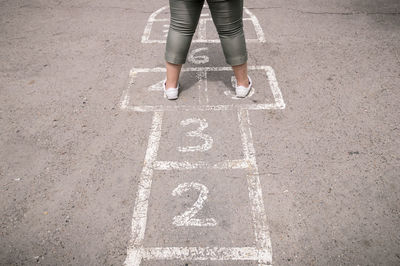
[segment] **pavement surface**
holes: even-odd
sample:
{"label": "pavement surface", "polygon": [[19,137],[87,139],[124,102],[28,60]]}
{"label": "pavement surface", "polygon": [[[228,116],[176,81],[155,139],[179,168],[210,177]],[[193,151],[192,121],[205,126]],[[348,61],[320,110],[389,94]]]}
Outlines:
{"label": "pavement surface", "polygon": [[[199,265],[400,265],[400,2],[396,0],[312,1],[245,0],[249,20],[245,21],[246,37],[253,40],[248,42],[250,74],[254,79],[254,95],[242,100],[232,99],[231,72],[227,71],[220,44],[213,41],[192,43],[192,57],[186,65],[181,79],[182,91],[179,100],[170,102],[163,98],[159,83],[164,74],[164,37],[168,22],[168,9],[161,10],[147,35],[143,33],[153,12],[167,5],[167,1],[159,1],[1,0],[0,5],[0,205],[1,210],[0,265],[11,265]],[[217,39],[212,23],[205,26],[196,38],[210,40]],[[260,27],[256,28],[250,14],[257,18]]]}

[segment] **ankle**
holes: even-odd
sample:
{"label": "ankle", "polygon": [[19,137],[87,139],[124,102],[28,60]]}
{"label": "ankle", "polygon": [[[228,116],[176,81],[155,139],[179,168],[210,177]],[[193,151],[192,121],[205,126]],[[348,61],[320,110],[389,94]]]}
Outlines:
{"label": "ankle", "polygon": [[165,85],[166,89],[171,88],[177,88],[178,82],[176,81],[171,81],[167,80]]}
{"label": "ankle", "polygon": [[248,87],[250,84],[250,82],[248,78],[245,79],[241,80],[239,80],[237,81],[237,85],[240,86]]}

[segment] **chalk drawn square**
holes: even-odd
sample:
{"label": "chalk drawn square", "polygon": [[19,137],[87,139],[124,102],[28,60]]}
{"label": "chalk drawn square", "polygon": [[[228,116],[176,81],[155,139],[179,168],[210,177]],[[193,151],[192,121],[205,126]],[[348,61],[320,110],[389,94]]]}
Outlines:
{"label": "chalk drawn square", "polygon": [[[236,111],[216,111],[212,112],[198,111],[182,111],[174,113],[174,115],[166,115],[163,120],[161,137],[157,161],[163,161],[186,162],[191,163],[202,162],[209,163],[211,167],[213,164],[236,160],[243,160],[244,156],[237,113]],[[189,135],[194,134],[194,136]]]}
{"label": "chalk drawn square", "polygon": [[165,98],[163,92],[163,81],[165,78],[165,72],[144,72],[142,73],[135,73],[131,74],[131,78],[127,92],[127,96],[129,97],[129,106],[168,106],[172,107],[180,105],[198,105],[198,95],[194,88],[199,86],[199,82],[196,78],[196,73],[188,73],[182,76],[180,81],[181,87],[179,100],[175,101],[170,101]]}
{"label": "chalk drawn square", "polygon": [[[188,171],[184,170],[178,171],[154,171],[152,187],[149,203],[147,226],[144,241],[144,247],[196,247],[219,246],[228,247],[255,246],[255,239],[250,205],[248,187],[245,170],[210,170],[204,171],[200,169]],[[191,189],[173,197],[172,193],[179,185],[192,182],[204,185],[208,190],[207,198],[204,202],[203,206],[194,217],[199,219],[210,218],[215,219],[216,226],[177,226],[173,224],[174,217],[183,213],[195,203],[199,196],[199,190]]]}
{"label": "chalk drawn square", "polygon": [[182,69],[180,84],[182,85],[178,100],[173,101],[169,101],[163,96],[162,87],[162,81],[165,76],[165,68],[133,68],[130,73],[130,79],[128,88],[123,93],[120,104],[121,109],[125,109],[142,112],[162,110],[166,111],[181,110],[230,110],[240,108],[252,110],[285,109],[285,104],[274,71],[270,66],[249,66],[248,68],[254,79],[254,88],[246,98],[237,99],[234,94],[232,83],[232,71],[230,67],[187,67]]}
{"label": "chalk drawn square", "polygon": [[233,105],[237,104],[248,105],[257,104],[274,103],[275,101],[265,70],[249,70],[248,73],[252,80],[253,84],[252,88],[246,98],[239,98],[235,96],[235,91],[234,84],[237,82],[233,75],[232,71],[210,72],[207,75],[208,99],[208,104],[213,105]]}

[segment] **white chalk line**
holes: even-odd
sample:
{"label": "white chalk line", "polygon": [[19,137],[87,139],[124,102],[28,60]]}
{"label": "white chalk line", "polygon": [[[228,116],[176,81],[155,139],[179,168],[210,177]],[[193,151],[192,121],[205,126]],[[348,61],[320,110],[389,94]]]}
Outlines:
{"label": "white chalk line", "polygon": [[[262,70],[264,71],[274,98],[274,103],[244,104],[237,103],[233,104],[211,105],[199,105],[195,106],[189,105],[144,105],[142,106],[130,105],[130,99],[129,92],[134,84],[134,79],[138,73],[165,73],[166,69],[161,67],[151,68],[132,68],[130,72],[130,80],[128,89],[123,92],[119,107],[122,109],[139,112],[164,111],[196,111],[208,111],[233,110],[237,108],[253,110],[274,110],[285,109],[286,105],[283,98],[275,73],[272,67],[268,66],[248,66],[248,70]],[[207,77],[207,72],[218,71],[232,71],[231,67],[189,67],[182,69],[182,72],[205,72]],[[205,88],[206,96],[208,96],[207,91]]]}
{"label": "white chalk line", "polygon": [[131,71],[129,76],[129,80],[128,89],[123,91],[120,102],[120,108],[123,109],[129,109],[130,96],[129,95],[129,90],[134,84],[134,79],[136,78],[136,74]]}
{"label": "white chalk line", "polygon": [[264,261],[259,261],[259,263],[264,264],[272,263],[272,246],[268,226],[266,220],[266,216],[259,175],[251,129],[250,128],[249,111],[244,109],[243,109],[238,112],[238,121],[239,119],[241,137],[245,158],[250,165],[249,171],[247,175],[248,188],[251,205],[253,222],[257,248],[262,249],[268,258]]}
{"label": "white chalk line", "polygon": [[204,93],[206,100],[207,105],[209,103],[208,90],[208,84],[207,73],[205,70],[204,75]]}
{"label": "white chalk line", "polygon": [[131,228],[131,237],[128,248],[128,256],[130,259],[129,264],[125,260],[125,265],[140,265],[141,258],[137,248],[142,246],[147,222],[148,200],[149,200],[152,182],[153,169],[152,164],[156,160],[161,136],[161,129],[163,112],[154,112],[147,148],[144,161],[144,165],[140,176],[132,218]]}
{"label": "white chalk line", "polygon": [[245,169],[249,168],[249,164],[247,160],[241,159],[234,160],[226,160],[219,162],[214,163],[204,162],[206,161],[191,162],[185,161],[181,162],[177,161],[155,161],[153,164],[154,170],[159,170],[163,171],[168,170],[183,170],[206,169],[216,169],[220,170],[233,169]]}
{"label": "white chalk line", "polygon": [[144,43],[149,40],[149,35],[150,37],[152,27],[154,22],[154,19],[163,11],[168,8],[168,6],[164,6],[152,13],[149,18],[145,27],[144,32],[142,36],[142,43]]}
{"label": "white chalk line", "polygon": [[286,108],[278,104],[274,103],[272,104],[241,104],[219,105],[198,105],[200,106],[183,105],[169,106],[161,105],[149,106],[151,105],[137,106],[129,106],[123,109],[130,111],[139,112],[169,111],[227,111],[239,109],[258,110],[278,110]]}
{"label": "white chalk line", "polygon": [[120,102],[120,108],[123,109],[127,109],[131,108],[129,106],[130,97],[128,91],[129,90],[124,90],[122,94],[122,96]]}
{"label": "white chalk line", "polygon": [[[170,21],[170,18],[165,18],[157,19],[156,17],[163,11],[170,6],[164,6],[154,12],[150,15],[148,20],[146,24],[144,32],[142,36],[142,43],[166,43],[166,40],[151,40],[150,37],[151,32],[154,22],[163,22]],[[246,39],[246,42],[252,43],[253,42],[258,42],[262,43],[266,42],[264,33],[259,22],[257,18],[248,8],[244,7],[244,13],[250,17],[248,18],[243,18],[244,21],[251,21],[254,27],[257,37],[256,39]],[[215,39],[207,40],[205,36],[206,36],[206,28],[207,22],[213,19],[209,17],[205,17],[209,14],[201,14],[201,17],[199,21],[199,30],[198,39],[195,39],[191,42],[196,43],[220,43],[220,39]]]}
{"label": "white chalk line", "polygon": [[[244,260],[253,261],[267,261],[270,259],[268,254],[265,254],[263,250],[260,250],[254,247],[159,247],[155,248],[141,248],[137,251],[144,260],[187,260],[200,261],[207,260],[216,261],[229,260],[246,261]],[[132,260],[128,256],[126,265],[134,265],[128,262]],[[271,263],[266,263],[263,265],[271,265]]]}
{"label": "white chalk line", "polygon": [[207,20],[205,19],[200,19],[198,26],[198,39],[196,40],[200,40],[205,41],[206,39],[206,24]]}
{"label": "white chalk line", "polygon": [[249,15],[251,19],[255,30],[258,38],[257,38],[260,43],[264,43],[266,42],[264,33],[260,24],[257,18],[248,8],[244,7],[244,12],[248,15]]}

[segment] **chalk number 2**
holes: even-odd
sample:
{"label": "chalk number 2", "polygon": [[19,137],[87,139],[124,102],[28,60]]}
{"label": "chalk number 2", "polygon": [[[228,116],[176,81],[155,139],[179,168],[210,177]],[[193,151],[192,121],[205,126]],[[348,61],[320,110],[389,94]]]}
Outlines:
{"label": "chalk number 2", "polygon": [[215,226],[218,224],[214,218],[202,218],[204,219],[194,218],[194,217],[203,207],[204,203],[207,199],[207,195],[209,192],[208,188],[204,185],[199,183],[192,182],[190,183],[183,183],[178,185],[172,192],[172,196],[181,196],[185,192],[189,191],[190,189],[194,189],[199,191],[199,195],[197,201],[193,205],[193,206],[181,214],[174,217],[173,220],[173,224],[176,226]]}

